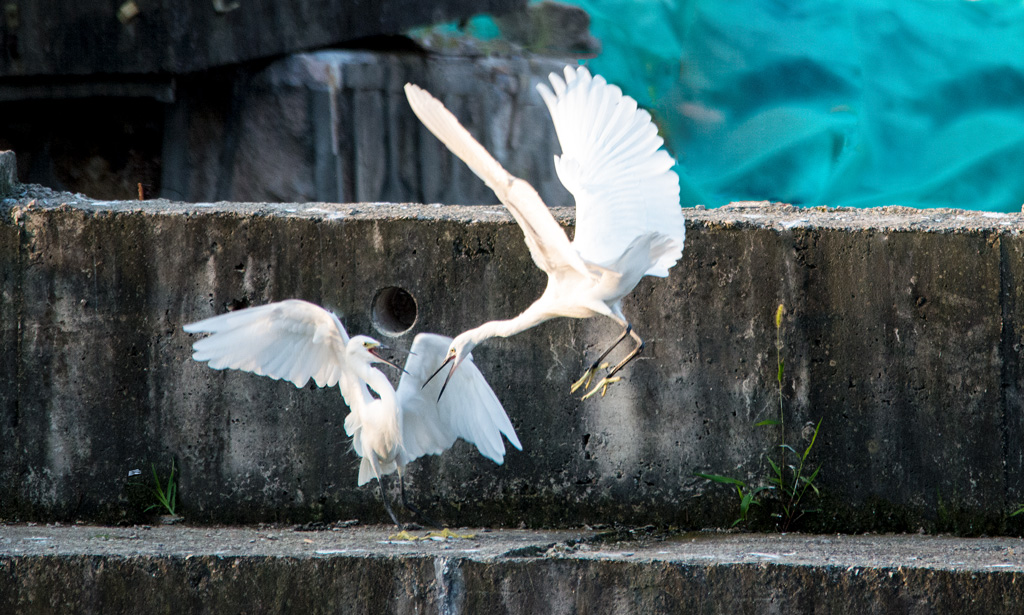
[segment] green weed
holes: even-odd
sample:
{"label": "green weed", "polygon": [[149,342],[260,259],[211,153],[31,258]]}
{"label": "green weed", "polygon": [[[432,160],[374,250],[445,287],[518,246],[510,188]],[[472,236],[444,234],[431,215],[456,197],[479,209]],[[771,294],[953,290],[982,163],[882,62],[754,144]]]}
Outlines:
{"label": "green weed", "polygon": [[772,489],[774,487],[768,486],[749,487],[744,481],[734,478],[716,474],[696,473],[696,475],[705,479],[722,484],[730,485],[736,488],[739,499],[739,517],[730,525],[733,527],[742,522],[747,522],[751,505],[761,505],[755,498],[763,491]]}
{"label": "green weed", "polygon": [[176,516],[176,505],[177,485],[175,479],[175,464],[173,460],[172,461],[170,474],[167,480],[166,487],[162,485],[159,477],[155,468],[155,464],[151,464],[151,468],[153,476],[153,485],[149,487],[150,492],[158,501],[150,505],[143,510],[147,512],[154,509],[164,509],[169,515]]}
{"label": "green weed", "polygon": [[780,304],[775,314],[777,370],[776,375],[779,404],[777,419],[769,419],[756,423],[755,427],[779,427],[779,440],[777,458],[769,453],[764,456],[771,470],[764,483],[756,485],[734,478],[717,474],[697,473],[695,474],[710,481],[735,487],[739,501],[739,515],[731,526],[747,521],[753,506],[770,505],[770,516],[777,520],[777,528],[785,532],[805,514],[818,511],[803,507],[809,491],[817,497],[821,494],[815,483],[821,469],[820,465],[809,471],[808,459],[816,442],[821,426],[821,419],[817,423],[808,438],[809,443],[803,451],[799,452],[786,442],[783,382],[785,361],[781,354],[783,347],[781,331],[782,318],[785,312],[784,304]]}

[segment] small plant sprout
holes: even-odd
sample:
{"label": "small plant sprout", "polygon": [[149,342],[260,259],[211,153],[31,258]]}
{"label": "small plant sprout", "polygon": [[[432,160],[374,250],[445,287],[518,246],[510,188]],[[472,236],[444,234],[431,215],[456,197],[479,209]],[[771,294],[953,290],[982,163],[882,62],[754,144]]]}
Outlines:
{"label": "small plant sprout", "polygon": [[698,476],[717,483],[735,486],[740,501],[739,506],[739,516],[730,526],[734,527],[740,523],[747,521],[751,505],[760,505],[760,502],[755,499],[761,491],[773,489],[771,486],[760,486],[751,488],[743,481],[730,477],[715,474],[697,473]]}
{"label": "small plant sprout", "polygon": [[[812,490],[817,497],[821,493],[814,483],[820,470],[820,465],[808,476],[805,472],[806,461],[815,443],[821,424],[820,420],[814,426],[809,443],[801,455],[784,441],[780,446],[782,456],[779,464],[775,463],[770,456],[766,458],[772,469],[772,476],[768,479],[773,486],[777,488],[780,495],[779,500],[781,511],[772,514],[779,519],[783,531],[789,530],[790,525],[806,513],[817,511],[801,508],[800,504],[808,489]],[[787,451],[798,457],[796,465],[790,464],[786,466]],[[790,478],[787,480],[787,469]]]}
{"label": "small plant sprout", "polygon": [[153,509],[158,509],[163,508],[170,516],[176,516],[176,501],[177,487],[175,479],[175,465],[172,459],[170,475],[167,480],[166,487],[162,486],[154,464],[151,464],[154,485],[149,489],[158,502],[150,505],[144,510],[147,512]]}

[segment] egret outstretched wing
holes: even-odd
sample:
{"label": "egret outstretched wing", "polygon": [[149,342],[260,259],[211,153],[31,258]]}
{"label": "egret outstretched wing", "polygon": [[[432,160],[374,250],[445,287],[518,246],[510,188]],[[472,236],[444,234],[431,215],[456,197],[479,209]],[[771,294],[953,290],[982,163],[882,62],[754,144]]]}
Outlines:
{"label": "egret outstretched wing", "polygon": [[193,343],[193,359],[207,362],[212,369],[236,369],[292,382],[297,387],[303,387],[311,377],[320,386],[335,386],[343,376],[345,359],[345,347],[349,338],[342,324],[334,314],[314,304],[300,300],[288,300],[231,312],[186,325],[183,330],[190,333],[204,332],[214,334]]}
{"label": "egret outstretched wing", "polygon": [[412,108],[423,124],[493,190],[498,198],[508,209],[523,231],[526,243],[537,266],[549,274],[567,266],[587,277],[597,277],[597,273],[591,271],[572,247],[566,235],[534,188],[527,182],[508,173],[438,100],[416,85],[406,83],[405,92]]}
{"label": "egret outstretched wing", "polygon": [[502,434],[518,449],[522,450],[521,444],[505,411],[488,383],[469,357],[453,375],[443,396],[438,400],[442,379],[436,377],[423,389],[423,384],[445,357],[451,338],[433,334],[420,333],[414,340],[397,392],[401,413],[403,445],[409,461],[428,454],[439,454],[450,448],[459,437],[476,446],[483,455],[499,464],[503,463],[505,452]]}
{"label": "egret outstretched wing", "polygon": [[563,153],[555,158],[556,171],[562,183],[574,196],[576,203],[576,224],[573,245],[584,260],[602,265],[615,261],[637,237],[651,233],[660,233],[678,241],[678,248],[663,254],[645,274],[664,277],[681,256],[685,237],[684,219],[680,206],[678,177],[672,169],[675,162],[665,149],[649,113],[637,107],[637,102],[599,76],[592,77],[585,67],[565,67],[565,80],[553,73],[549,76],[553,89],[539,83],[538,89],[551,115]]}

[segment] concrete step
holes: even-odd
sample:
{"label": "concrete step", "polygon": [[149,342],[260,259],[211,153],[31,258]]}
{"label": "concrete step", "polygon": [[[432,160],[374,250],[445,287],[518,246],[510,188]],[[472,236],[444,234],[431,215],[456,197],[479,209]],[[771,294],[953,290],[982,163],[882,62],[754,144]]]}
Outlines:
{"label": "concrete step", "polygon": [[202,613],[498,613],[539,615],[549,613],[701,613],[882,614],[935,613],[982,614],[1019,613],[1024,600],[1024,540],[1017,538],[960,538],[914,535],[873,535],[851,536],[730,534],[714,532],[667,535],[649,531],[549,531],[458,529],[453,537],[430,539],[426,531],[410,531],[411,541],[395,536],[394,526],[358,526],[316,532],[269,525],[263,528],[48,526],[0,525],[0,613],[67,613],[92,614],[177,612]]}

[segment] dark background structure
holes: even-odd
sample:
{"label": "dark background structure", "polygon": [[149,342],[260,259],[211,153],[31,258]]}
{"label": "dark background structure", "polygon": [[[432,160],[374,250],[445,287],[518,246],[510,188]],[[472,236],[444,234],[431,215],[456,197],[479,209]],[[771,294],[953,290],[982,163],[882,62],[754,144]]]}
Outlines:
{"label": "dark background structure", "polygon": [[[0,14],[0,148],[18,151],[20,179],[101,198],[167,197],[192,201],[237,199],[233,186],[237,162],[243,179],[300,173],[323,134],[329,142],[331,127],[313,123],[300,127],[296,136],[311,153],[302,160],[277,159],[253,172],[246,172],[243,136],[254,129],[298,121],[274,107],[258,109],[255,101],[267,98],[261,71],[274,61],[304,51],[340,48],[422,54],[422,50],[400,34],[414,27],[467,18],[478,13],[502,14],[525,9],[525,0],[443,0],[425,3],[412,0],[301,0],[282,2],[263,0],[129,0],[125,2],[94,0],[68,3],[57,10],[48,2],[11,0]],[[275,199],[272,184],[260,200],[334,200],[338,196],[289,190]],[[323,74],[311,89],[329,87]]]}

